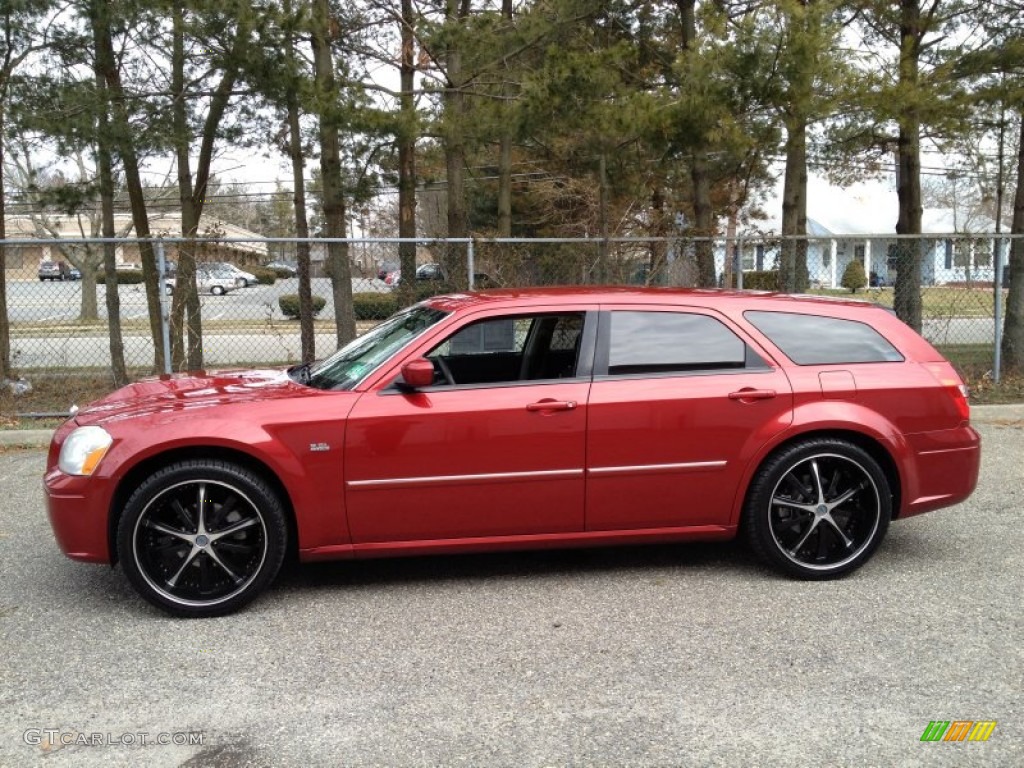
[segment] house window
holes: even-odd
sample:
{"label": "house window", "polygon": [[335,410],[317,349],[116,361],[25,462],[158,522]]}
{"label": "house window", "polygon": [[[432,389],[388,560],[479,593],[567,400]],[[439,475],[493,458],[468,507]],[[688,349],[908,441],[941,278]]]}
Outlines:
{"label": "house window", "polygon": [[861,261],[862,263],[865,262],[866,256],[866,247],[864,244],[854,245],[854,258]]}
{"label": "house window", "polygon": [[21,249],[16,247],[8,246],[6,250],[5,263],[5,268],[7,271],[16,270],[20,270],[24,268],[26,263],[25,255]]}
{"label": "house window", "polygon": [[753,253],[744,247],[743,249],[740,249],[740,259],[743,271],[748,271],[753,270],[755,266],[755,262]]}
{"label": "house window", "polygon": [[992,267],[992,254],[989,242],[980,240],[975,242],[974,255],[974,263],[976,268],[988,269]]}
{"label": "house window", "polygon": [[954,245],[952,239],[946,239],[944,243],[944,269],[949,270],[953,269],[954,251]]}
{"label": "house window", "polygon": [[831,264],[831,247],[822,247],[821,251],[822,255],[822,266],[825,268],[830,268]]}
{"label": "house window", "polygon": [[755,267],[758,272],[764,270],[764,264],[765,246],[762,244],[758,244],[755,249]]}

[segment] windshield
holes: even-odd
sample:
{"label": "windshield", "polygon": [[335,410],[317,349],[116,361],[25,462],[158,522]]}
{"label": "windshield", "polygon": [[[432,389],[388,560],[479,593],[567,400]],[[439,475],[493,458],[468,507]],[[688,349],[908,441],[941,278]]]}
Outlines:
{"label": "windshield", "polygon": [[448,314],[430,307],[416,305],[395,315],[351,342],[330,357],[312,367],[309,378],[309,385],[322,389],[350,389],[395,353]]}

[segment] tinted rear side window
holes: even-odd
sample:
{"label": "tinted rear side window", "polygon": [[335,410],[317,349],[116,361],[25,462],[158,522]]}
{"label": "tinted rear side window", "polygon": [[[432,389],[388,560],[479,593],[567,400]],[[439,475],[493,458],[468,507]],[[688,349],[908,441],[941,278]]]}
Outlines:
{"label": "tinted rear side window", "polygon": [[741,368],[745,365],[746,344],[717,319],[700,314],[644,311],[616,311],[611,314],[611,326],[608,371],[610,375],[661,373],[695,370],[727,368]]}
{"label": "tinted rear side window", "polygon": [[745,318],[761,331],[795,363],[801,365],[838,364],[884,362],[900,362],[905,359],[894,346],[869,325],[856,321],[822,316],[776,312],[750,311],[744,313]]}

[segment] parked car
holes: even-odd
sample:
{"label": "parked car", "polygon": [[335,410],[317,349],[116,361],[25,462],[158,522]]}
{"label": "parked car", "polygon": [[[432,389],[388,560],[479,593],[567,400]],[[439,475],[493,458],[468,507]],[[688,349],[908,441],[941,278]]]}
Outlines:
{"label": "parked car", "polygon": [[242,288],[257,284],[258,280],[256,276],[239,268],[238,266],[227,262],[204,262],[197,265],[197,271],[201,269],[210,272],[216,272],[229,275],[232,277],[235,283],[235,287]]}
{"label": "parked car", "polygon": [[66,262],[60,261],[42,261],[39,266],[38,271],[38,279],[41,281],[62,281],[72,279],[70,267]]}
{"label": "parked car", "polygon": [[[419,284],[423,284],[431,282],[444,283],[449,279],[441,264],[429,263],[418,266],[416,270],[416,279]],[[481,272],[474,272],[474,288],[480,290],[498,287],[498,283],[488,274]],[[386,285],[396,287],[401,283],[401,270],[394,270],[384,274],[382,278],[378,272],[378,278],[383,279]]]}
{"label": "parked car", "polygon": [[[201,293],[208,292],[213,295],[223,295],[239,286],[236,276],[232,273],[224,270],[211,270],[197,268],[196,273],[197,290]],[[176,277],[165,278],[165,290],[166,294],[172,294],[176,286]]]}
{"label": "parked car", "polygon": [[119,564],[141,596],[174,615],[207,616],[228,613],[253,599],[273,581],[287,551],[304,561],[528,548],[745,538],[768,564],[793,578],[818,579],[841,576],[864,564],[880,545],[890,522],[958,503],[971,495],[977,481],[981,442],[971,425],[966,390],[953,368],[933,347],[882,307],[857,301],[712,290],[596,289],[528,289],[438,296],[405,309],[321,362],[280,371],[197,373],[133,383],[82,409],[55,432],[44,475],[49,517],[62,550],[74,560]]}
{"label": "parked car", "polygon": [[268,269],[274,270],[283,274],[287,273],[289,277],[293,277],[297,276],[297,266],[283,261],[273,261],[263,265]]}

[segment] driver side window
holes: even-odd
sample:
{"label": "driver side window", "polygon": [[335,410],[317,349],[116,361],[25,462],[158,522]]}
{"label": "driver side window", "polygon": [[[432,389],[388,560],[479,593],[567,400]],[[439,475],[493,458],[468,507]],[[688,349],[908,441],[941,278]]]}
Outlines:
{"label": "driver side window", "polygon": [[435,367],[435,385],[450,386],[498,384],[574,377],[576,373],[584,319],[584,312],[513,316],[487,319],[465,326],[426,354]]}

